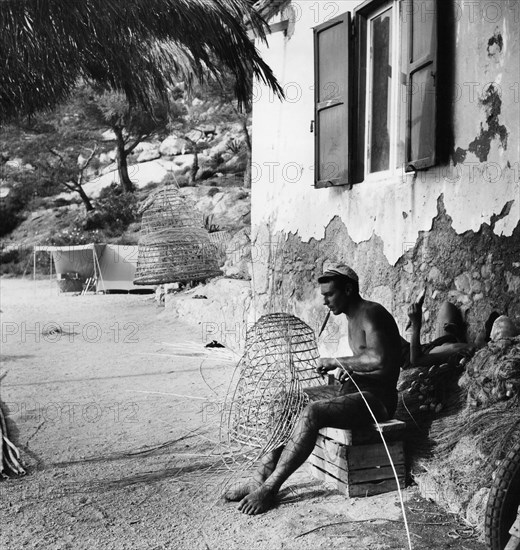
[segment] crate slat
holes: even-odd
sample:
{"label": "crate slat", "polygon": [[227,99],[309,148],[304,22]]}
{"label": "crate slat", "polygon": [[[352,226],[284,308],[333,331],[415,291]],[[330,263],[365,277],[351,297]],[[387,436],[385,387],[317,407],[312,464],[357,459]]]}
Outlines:
{"label": "crate slat", "polygon": [[[372,445],[366,445],[347,447],[347,458],[349,469],[361,469],[376,466],[385,466],[391,464],[384,446],[381,444],[374,444]],[[394,464],[404,464],[404,454],[403,445],[401,441],[391,442],[387,444],[389,453]]]}

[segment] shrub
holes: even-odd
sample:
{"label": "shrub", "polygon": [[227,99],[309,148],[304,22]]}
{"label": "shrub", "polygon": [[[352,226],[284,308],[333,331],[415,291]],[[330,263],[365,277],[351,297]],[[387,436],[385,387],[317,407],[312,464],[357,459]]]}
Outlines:
{"label": "shrub", "polygon": [[97,229],[103,229],[107,234],[115,236],[119,235],[132,223],[138,220],[138,198],[132,193],[128,193],[123,191],[120,186],[113,185],[102,190],[97,203],[96,210],[89,214],[83,225],[83,229],[90,231]]}

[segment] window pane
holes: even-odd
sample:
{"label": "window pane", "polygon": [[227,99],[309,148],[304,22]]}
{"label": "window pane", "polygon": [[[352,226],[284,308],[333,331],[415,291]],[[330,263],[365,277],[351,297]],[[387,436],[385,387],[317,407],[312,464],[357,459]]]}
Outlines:
{"label": "window pane", "polygon": [[392,10],[390,9],[375,17],[371,22],[371,98],[370,133],[370,172],[376,172],[389,169],[390,156],[391,104],[392,67],[392,50],[391,46],[392,38],[391,34],[392,30],[391,25]]}

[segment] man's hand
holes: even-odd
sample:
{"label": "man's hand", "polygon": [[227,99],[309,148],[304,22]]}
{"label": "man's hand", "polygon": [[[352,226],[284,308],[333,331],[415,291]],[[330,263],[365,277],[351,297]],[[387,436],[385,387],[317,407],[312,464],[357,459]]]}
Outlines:
{"label": "man's hand", "polygon": [[326,374],[330,371],[334,370],[339,366],[335,358],[329,358],[321,357],[318,361],[318,365],[315,371],[322,376]]}
{"label": "man's hand", "polygon": [[416,327],[420,327],[422,323],[422,304],[418,303],[414,303],[409,306],[408,311],[408,315],[411,325]]}
{"label": "man's hand", "polygon": [[344,365],[342,365],[342,369],[337,378],[338,378],[339,382],[343,384],[344,382],[350,378],[350,373],[354,372],[348,366]]}

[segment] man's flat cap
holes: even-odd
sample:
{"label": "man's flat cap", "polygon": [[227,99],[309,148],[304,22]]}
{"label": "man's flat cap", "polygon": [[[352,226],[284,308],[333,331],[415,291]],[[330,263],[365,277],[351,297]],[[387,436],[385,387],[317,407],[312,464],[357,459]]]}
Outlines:
{"label": "man's flat cap", "polygon": [[359,283],[359,278],[355,271],[347,265],[343,263],[339,263],[341,264],[331,265],[325,268],[323,273],[318,279],[318,283],[324,283],[329,281],[335,278],[341,277],[345,277]]}

